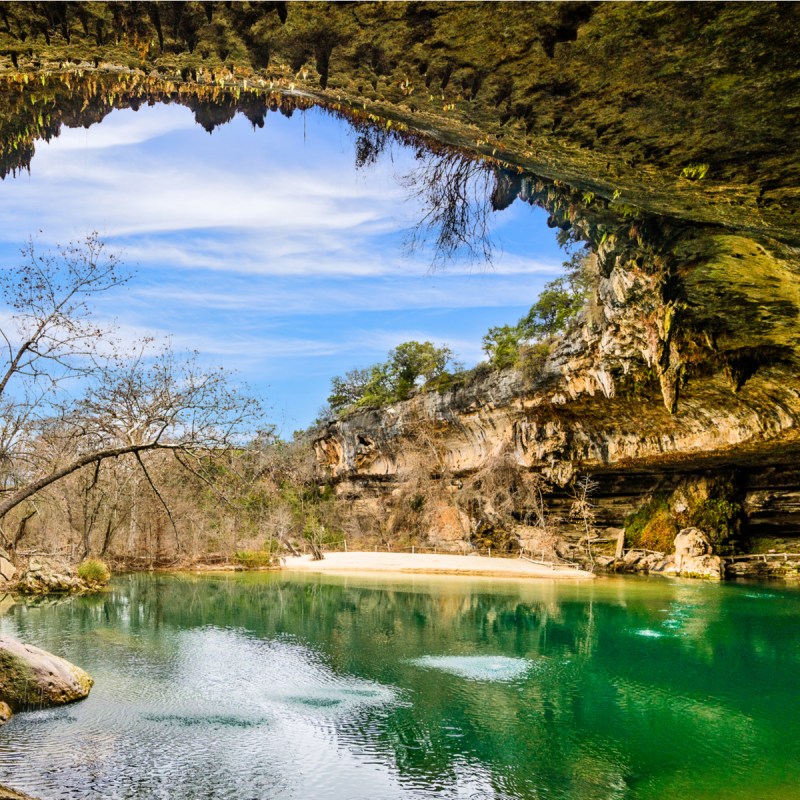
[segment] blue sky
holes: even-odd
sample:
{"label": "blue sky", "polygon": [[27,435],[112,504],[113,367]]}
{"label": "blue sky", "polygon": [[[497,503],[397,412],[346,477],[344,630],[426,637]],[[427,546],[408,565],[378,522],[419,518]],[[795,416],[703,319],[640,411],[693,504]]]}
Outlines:
{"label": "blue sky", "polygon": [[404,253],[403,240],[420,211],[396,178],[414,166],[412,154],[401,148],[368,169],[354,170],[354,137],[348,126],[317,110],[287,118],[269,113],[264,129],[255,129],[242,115],[210,135],[194,122],[191,110],[176,105],[115,112],[89,129],[64,129],[58,140],[38,144],[30,172],[0,183],[0,263],[7,268],[19,262],[19,247],[33,234],[39,248],[76,239],[96,229],[136,274],[128,287],[99,299],[99,316],[117,324],[121,337],[132,342],[143,335],[171,336],[176,349],[198,349],[205,360],[232,368],[271,407],[271,416],[285,435],[310,423],[326,400],[331,376],[384,359],[388,350],[409,338],[449,345],[467,367],[481,361],[480,341],[489,326],[515,321],[534,301],[543,284],[557,274],[564,257],[542,213],[519,201],[492,219],[498,254],[492,267],[457,262],[431,272],[429,252]]}

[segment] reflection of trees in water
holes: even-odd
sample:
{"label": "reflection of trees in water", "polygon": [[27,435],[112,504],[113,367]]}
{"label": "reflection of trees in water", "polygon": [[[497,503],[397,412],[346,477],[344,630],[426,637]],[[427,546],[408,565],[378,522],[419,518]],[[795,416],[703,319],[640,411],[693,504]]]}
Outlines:
{"label": "reflection of trees in water", "polygon": [[[168,671],[182,668],[169,654],[181,632],[210,626],[235,631],[235,635],[269,639],[285,636],[304,644],[340,676],[353,675],[400,689],[400,703],[389,712],[343,715],[334,727],[348,745],[388,760],[408,786],[427,780],[451,787],[475,764],[487,766],[486,779],[503,796],[530,797],[547,790],[552,797],[607,798],[625,790],[635,763],[664,760],[658,754],[669,736],[678,742],[664,767],[671,769],[687,755],[692,737],[704,736],[732,758],[742,721],[766,713],[771,702],[791,695],[791,679],[781,667],[781,642],[790,648],[784,622],[797,603],[754,609],[741,592],[725,587],[686,588],[678,584],[604,584],[580,589],[545,585],[515,590],[435,581],[420,587],[274,575],[212,577],[140,575],[120,579],[111,593],[25,613],[10,612],[23,636],[29,629],[37,642],[60,652],[69,641],[69,656],[79,663],[99,647],[113,650],[121,659],[156,661]],[[471,681],[410,662],[422,655],[487,656],[501,655],[530,659],[532,666],[527,678],[511,682]],[[763,685],[765,698],[742,696],[742,685]],[[663,634],[659,639],[637,635],[646,628]],[[751,726],[745,731],[753,742],[760,733]],[[677,619],[684,628],[669,627]]]}

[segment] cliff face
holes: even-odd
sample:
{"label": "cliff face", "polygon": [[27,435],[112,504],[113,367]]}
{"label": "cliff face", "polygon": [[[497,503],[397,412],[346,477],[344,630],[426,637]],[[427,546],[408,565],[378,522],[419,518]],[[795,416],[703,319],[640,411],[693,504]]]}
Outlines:
{"label": "cliff face", "polygon": [[[660,340],[643,317],[642,302],[630,302],[630,295],[645,296],[658,313],[664,309],[657,292],[647,292],[649,276],[615,263],[606,277],[600,276],[592,303],[570,333],[555,345],[533,374],[512,370],[496,372],[444,392],[421,392],[407,401],[379,409],[358,411],[320,431],[314,445],[322,472],[337,483],[339,493],[383,504],[390,515],[419,489],[421,475],[448,487],[431,501],[440,508],[428,521],[433,525],[448,515],[455,520],[445,539],[471,541],[492,510],[469,499],[491,466],[504,463],[545,478],[542,488],[548,512],[567,521],[573,504],[575,481],[590,475],[594,483],[595,523],[601,527],[618,527],[647,497],[708,480],[725,483],[728,499],[741,508],[745,536],[800,535],[800,477],[795,466],[800,455],[800,381],[790,350],[786,361],[733,360],[709,335],[694,343],[683,331],[680,352],[685,368],[675,377],[681,399],[673,405],[663,403],[663,374],[658,371]],[[522,504],[510,514],[519,522],[532,512]],[[756,336],[742,346],[748,354],[757,352]]]}
{"label": "cliff face", "polygon": [[[185,103],[208,131],[241,113],[262,126],[269,111],[287,113],[315,105],[345,117],[375,149],[393,136],[424,150],[476,159],[495,174],[491,205],[500,210],[518,198],[547,210],[552,227],[590,246],[597,289],[578,327],[551,352],[535,375],[499,374],[443,394],[424,394],[398,406],[356,414],[321,433],[316,444],[320,464],[347,490],[373,499],[410,490],[421,463],[429,474],[450,475],[449,496],[499,459],[545,477],[556,487],[590,471],[619,496],[644,492],[679,473],[734,470],[751,518],[786,519],[794,484],[776,477],[795,454],[799,398],[800,308],[800,132],[795,113],[800,85],[800,5],[764,3],[260,3],[0,3],[0,168],[3,174],[30,166],[36,141],[58,135],[61,126],[92,125],[114,109],[156,102]],[[456,536],[467,536],[489,511],[472,501],[445,513]],[[619,520],[610,500],[608,520]],[[760,470],[766,484],[752,484]]]}
{"label": "cliff face", "polygon": [[[449,531],[428,530],[432,540],[471,542],[487,511],[482,504],[471,504],[477,477],[503,460],[545,478],[542,488],[546,512],[569,526],[575,482],[588,475],[593,481],[594,524],[599,528],[618,528],[649,497],[710,480],[734,487],[730,498],[741,507],[742,542],[753,537],[800,537],[800,397],[795,374],[772,368],[761,371],[735,393],[723,375],[688,388],[675,414],[668,413],[655,393],[644,399],[625,393],[609,398],[601,391],[602,383],[593,378],[553,381],[551,374],[533,384],[515,371],[500,372],[470,386],[441,393],[425,393],[383,409],[360,411],[319,431],[314,446],[321,472],[336,483],[338,493],[392,514],[412,497],[426,479],[447,487],[434,500],[433,520],[455,519]],[[513,517],[522,522],[526,514],[539,513],[535,506],[516,508]]]}
{"label": "cliff face", "polygon": [[584,391],[590,382],[579,378],[579,385],[564,381],[563,392],[552,393],[527,384],[520,374],[508,369],[466,388],[439,393],[429,392],[378,410],[362,410],[327,426],[314,441],[318,459],[330,477],[340,480],[384,479],[401,480],[408,470],[416,467],[418,442],[426,437],[435,440],[438,465],[457,476],[473,472],[489,459],[509,452],[520,465],[539,469],[555,485],[566,485],[578,473],[601,473],[621,470],[647,471],[657,467],[678,471],[725,463],[736,466],[768,462],[770,456],[785,462],[800,442],[800,393],[780,370],[767,370],[735,394],[723,380],[712,380],[687,392],[676,414],[669,414],[656,402],[592,394],[569,399],[567,391]]}

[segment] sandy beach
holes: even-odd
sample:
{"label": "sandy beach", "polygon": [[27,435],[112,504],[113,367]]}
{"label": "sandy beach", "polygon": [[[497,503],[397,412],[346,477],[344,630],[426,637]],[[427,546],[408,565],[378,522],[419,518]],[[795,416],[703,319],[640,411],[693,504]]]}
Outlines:
{"label": "sandy beach", "polygon": [[286,570],[331,573],[402,573],[491,576],[506,578],[560,579],[581,580],[595,578],[590,572],[565,567],[551,567],[516,558],[494,558],[475,556],[373,552],[338,552],[326,553],[323,561],[312,561],[311,556],[287,557],[284,566]]}

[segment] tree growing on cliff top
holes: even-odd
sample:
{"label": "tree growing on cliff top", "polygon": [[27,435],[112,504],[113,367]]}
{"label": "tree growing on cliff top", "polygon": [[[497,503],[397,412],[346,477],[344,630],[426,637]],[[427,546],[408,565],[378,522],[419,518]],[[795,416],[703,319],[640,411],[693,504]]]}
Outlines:
{"label": "tree growing on cliff top", "polygon": [[483,349],[492,365],[498,369],[514,366],[518,359],[521,346],[526,343],[543,341],[558,335],[566,330],[569,324],[584,307],[591,288],[591,281],[587,273],[586,264],[588,253],[587,248],[580,248],[564,264],[565,274],[547,283],[531,308],[515,325],[507,325],[490,328],[483,338]]}
{"label": "tree growing on cliff top", "polygon": [[[98,469],[109,458],[132,457],[157,497],[162,498],[146,465],[145,454],[158,450],[172,451],[185,468],[193,470],[200,456],[229,448],[254,427],[261,413],[259,404],[236,388],[226,370],[201,367],[196,354],[179,355],[166,344],[156,348],[147,340],[131,351],[124,351],[110,328],[97,322],[90,307],[93,296],[115,289],[129,278],[95,233],[81,240],[40,256],[31,242],[23,251],[24,263],[17,270],[6,270],[0,281],[0,290],[8,314],[0,329],[7,356],[0,368],[0,402],[3,406],[0,427],[0,520],[45,488],[84,468]],[[7,546],[16,540],[0,529]]]}
{"label": "tree growing on cliff top", "polygon": [[331,382],[331,393],[327,399],[331,409],[335,412],[354,407],[380,406],[408,398],[413,389],[443,375],[447,368],[460,366],[454,360],[452,351],[446,346],[438,347],[429,341],[422,342],[410,341],[401,344],[389,352],[387,360],[368,368],[351,370],[342,377],[336,375]]}

